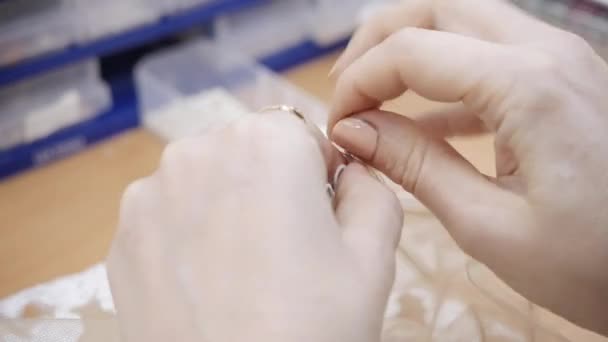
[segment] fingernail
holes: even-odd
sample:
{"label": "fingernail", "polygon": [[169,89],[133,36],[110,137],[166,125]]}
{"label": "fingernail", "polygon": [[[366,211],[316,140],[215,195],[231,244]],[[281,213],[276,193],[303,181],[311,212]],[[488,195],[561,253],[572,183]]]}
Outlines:
{"label": "fingernail", "polygon": [[337,168],[333,178],[333,185],[334,189],[337,189],[340,181],[340,179],[343,173],[346,168],[346,165],[342,164]]}
{"label": "fingernail", "polygon": [[368,160],[372,158],[376,150],[378,138],[378,133],[376,129],[368,123],[358,118],[348,118],[338,122],[332,131],[332,138],[337,144],[341,146],[347,151],[364,160]]}

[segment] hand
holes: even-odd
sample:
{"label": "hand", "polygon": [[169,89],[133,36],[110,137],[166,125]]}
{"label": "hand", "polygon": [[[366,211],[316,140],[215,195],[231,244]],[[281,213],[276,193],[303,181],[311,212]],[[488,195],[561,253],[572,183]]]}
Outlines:
{"label": "hand", "polygon": [[[386,10],[361,28],[333,70],[338,80],[331,117],[331,138],[350,152],[385,173],[422,201],[443,223],[465,252],[487,265],[515,289],[533,301],[585,327],[608,335],[608,209],[608,68],[583,39],[535,20],[505,2],[496,0],[410,0]],[[483,176],[443,140],[447,136],[475,134],[484,131],[495,132],[497,178]],[[377,110],[382,103],[410,90],[429,99],[449,103],[444,111],[426,114],[414,121],[398,115]]]}
{"label": "hand", "polygon": [[165,150],[160,167],[155,174],[130,186],[123,197],[119,227],[108,261],[109,274],[124,341],[370,341],[379,339],[383,314],[394,276],[396,250],[402,224],[402,211],[395,196],[358,164],[349,164],[339,178],[334,206],[326,193],[327,174],[333,175],[342,157],[326,139],[315,138],[303,122],[286,112],[253,116],[205,136],[172,144]]}

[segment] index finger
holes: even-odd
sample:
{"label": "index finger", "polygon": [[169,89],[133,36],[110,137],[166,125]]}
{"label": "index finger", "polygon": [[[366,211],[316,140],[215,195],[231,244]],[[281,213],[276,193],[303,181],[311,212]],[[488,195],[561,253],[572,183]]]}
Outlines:
{"label": "index finger", "polygon": [[378,12],[356,32],[344,53],[336,63],[332,73],[338,75],[355,60],[369,50],[400,29],[408,27],[415,27],[457,33],[487,41],[505,43],[519,43],[545,39],[549,26],[540,21],[533,18],[513,5],[502,0],[409,0],[390,6]]}
{"label": "index finger", "polygon": [[472,112],[486,113],[486,106],[497,102],[495,97],[504,94],[500,89],[507,86],[510,78],[504,69],[496,66],[509,65],[517,56],[511,47],[445,32],[408,28],[400,31],[370,50],[346,69],[339,79],[336,88],[328,128],[331,130],[337,121],[349,115],[378,107],[382,102],[399,96],[409,88],[427,99],[444,102],[464,102]]}

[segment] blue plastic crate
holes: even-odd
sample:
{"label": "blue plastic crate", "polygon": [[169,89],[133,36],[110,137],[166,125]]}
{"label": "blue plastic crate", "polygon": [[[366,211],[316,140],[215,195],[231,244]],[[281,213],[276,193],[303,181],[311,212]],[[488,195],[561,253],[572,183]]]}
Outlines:
{"label": "blue plastic crate", "polygon": [[[138,126],[140,122],[138,105],[130,74],[125,74],[111,81],[114,103],[110,110],[88,121],[61,130],[39,141],[14,147],[8,150],[0,151],[0,180],[26,170],[64,158],[80,151],[91,145],[117,134]],[[160,23],[161,27],[152,27],[142,28],[114,37],[79,48],[75,51],[59,53],[52,60],[47,56],[22,64],[19,72],[3,73],[5,69],[0,69],[0,85],[34,75],[49,69],[74,62],[99,53],[107,54],[136,45],[170,35],[192,25],[184,25],[184,16],[180,15],[181,19],[172,18]],[[262,58],[260,62],[274,71],[281,71],[342,48],[346,45],[347,39],[328,46],[320,46],[312,41],[304,41]],[[200,21],[201,13],[197,16],[189,12],[187,21],[191,23]],[[137,36],[136,32],[143,32],[145,37]],[[230,1],[233,7],[238,2]],[[246,1],[251,4],[261,1]],[[213,7],[203,6],[208,10]],[[237,1],[243,6],[244,2]],[[208,13],[208,19],[212,16]]]}
{"label": "blue plastic crate", "polygon": [[266,0],[216,0],[177,14],[166,17],[155,23],[143,26],[89,43],[72,46],[64,50],[50,53],[28,59],[13,65],[0,67],[0,86],[8,84],[69,64],[89,58],[105,56],[127,49],[143,45],[143,44],[164,38],[209,21],[221,13],[238,10]]}

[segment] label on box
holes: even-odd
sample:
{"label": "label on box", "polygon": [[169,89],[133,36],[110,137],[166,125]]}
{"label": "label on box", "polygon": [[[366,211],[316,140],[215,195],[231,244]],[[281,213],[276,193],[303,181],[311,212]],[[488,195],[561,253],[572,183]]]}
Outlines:
{"label": "label on box", "polygon": [[72,90],[65,93],[56,101],[48,106],[43,107],[27,114],[24,120],[24,137],[26,142],[34,141],[43,138],[60,129],[66,127],[79,121],[81,114],[81,98],[79,94],[76,90]]}

